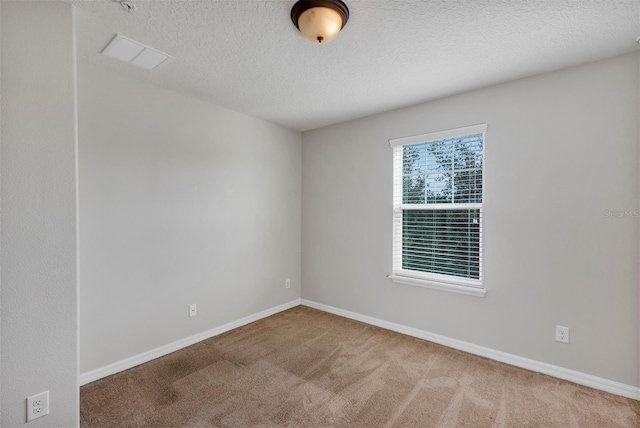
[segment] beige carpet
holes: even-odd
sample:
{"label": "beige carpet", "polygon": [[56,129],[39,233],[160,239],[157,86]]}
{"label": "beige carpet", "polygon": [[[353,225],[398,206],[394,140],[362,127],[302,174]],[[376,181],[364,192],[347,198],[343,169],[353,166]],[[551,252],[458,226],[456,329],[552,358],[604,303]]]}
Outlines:
{"label": "beige carpet", "polygon": [[315,427],[338,426],[373,427],[640,427],[640,402],[628,399],[510,366],[302,306],[292,309],[210,339],[132,369],[81,387],[81,427],[205,427],[286,426]]}

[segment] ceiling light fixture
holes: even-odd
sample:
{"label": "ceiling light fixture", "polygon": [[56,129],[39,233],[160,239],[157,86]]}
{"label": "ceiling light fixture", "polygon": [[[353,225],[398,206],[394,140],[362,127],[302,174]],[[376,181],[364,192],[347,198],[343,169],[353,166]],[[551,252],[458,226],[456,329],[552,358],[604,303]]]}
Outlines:
{"label": "ceiling light fixture", "polygon": [[292,7],[291,14],[291,18],[294,24],[305,38],[313,43],[327,43],[335,38],[346,24],[349,17],[349,10],[344,2],[337,0],[300,0]]}

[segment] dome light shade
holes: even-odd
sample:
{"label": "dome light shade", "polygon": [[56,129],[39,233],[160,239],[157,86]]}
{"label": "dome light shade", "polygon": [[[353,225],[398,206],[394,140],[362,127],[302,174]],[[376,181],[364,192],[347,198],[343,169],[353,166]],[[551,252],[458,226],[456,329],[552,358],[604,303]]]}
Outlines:
{"label": "dome light shade", "polygon": [[345,25],[349,17],[349,11],[346,5],[340,0],[299,0],[293,7],[291,11],[291,18],[294,24],[306,39],[316,44],[327,43],[334,39]]}

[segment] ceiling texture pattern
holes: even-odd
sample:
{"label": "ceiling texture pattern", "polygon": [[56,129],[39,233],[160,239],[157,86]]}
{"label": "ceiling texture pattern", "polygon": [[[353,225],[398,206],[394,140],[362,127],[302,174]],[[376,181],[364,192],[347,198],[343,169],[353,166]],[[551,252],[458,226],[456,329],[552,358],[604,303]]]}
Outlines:
{"label": "ceiling texture pattern", "polygon": [[[290,12],[295,0],[132,0],[138,11],[128,14],[115,0],[67,0],[77,6],[77,47],[79,60],[297,130],[303,131],[427,101],[486,86],[635,51],[640,47],[634,40],[640,33],[640,0],[344,0],[350,10],[349,21],[339,36],[327,45],[315,45],[304,39],[290,20]],[[170,55],[175,59],[152,72],[99,54],[116,32]]]}

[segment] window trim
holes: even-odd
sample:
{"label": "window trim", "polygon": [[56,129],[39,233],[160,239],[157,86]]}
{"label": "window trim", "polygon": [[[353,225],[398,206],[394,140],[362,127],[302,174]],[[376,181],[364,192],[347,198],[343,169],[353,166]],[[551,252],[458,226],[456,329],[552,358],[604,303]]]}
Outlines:
{"label": "window trim", "polygon": [[[457,278],[451,275],[444,275],[440,274],[405,270],[394,265],[392,274],[388,276],[394,283],[406,284],[479,297],[484,297],[487,291],[484,282],[484,276],[481,272],[480,279]],[[484,194],[484,162],[485,136],[487,127],[487,123],[440,131],[419,135],[390,139],[389,143],[391,148],[399,147],[416,144],[426,144],[437,141],[456,138],[476,134],[483,134],[483,172],[482,177]],[[394,165],[393,172],[393,208],[394,212],[393,229],[393,259],[396,259],[396,210],[413,209],[419,208],[407,206],[413,204],[396,204],[396,190],[403,185],[396,180],[401,179],[396,172],[396,165]],[[482,204],[460,204],[455,208],[479,208],[483,213],[484,209],[484,196]],[[484,238],[481,239],[480,258],[482,265],[484,264]],[[484,221],[482,220],[480,232],[482,236],[484,229]],[[437,209],[440,204],[433,204],[433,209]],[[453,207],[449,204],[444,204],[450,209]]]}
{"label": "window trim", "polygon": [[447,277],[447,282],[440,282],[433,279],[418,278],[412,276],[397,274],[392,274],[387,277],[395,283],[433,289],[478,297],[484,297],[487,292],[486,288],[480,288],[476,286],[461,285],[453,283]]}
{"label": "window trim", "polygon": [[389,140],[390,147],[404,146],[408,145],[424,143],[428,143],[436,141],[455,138],[475,134],[486,134],[487,124],[479,124],[459,128],[435,132],[413,136],[402,137]]}

